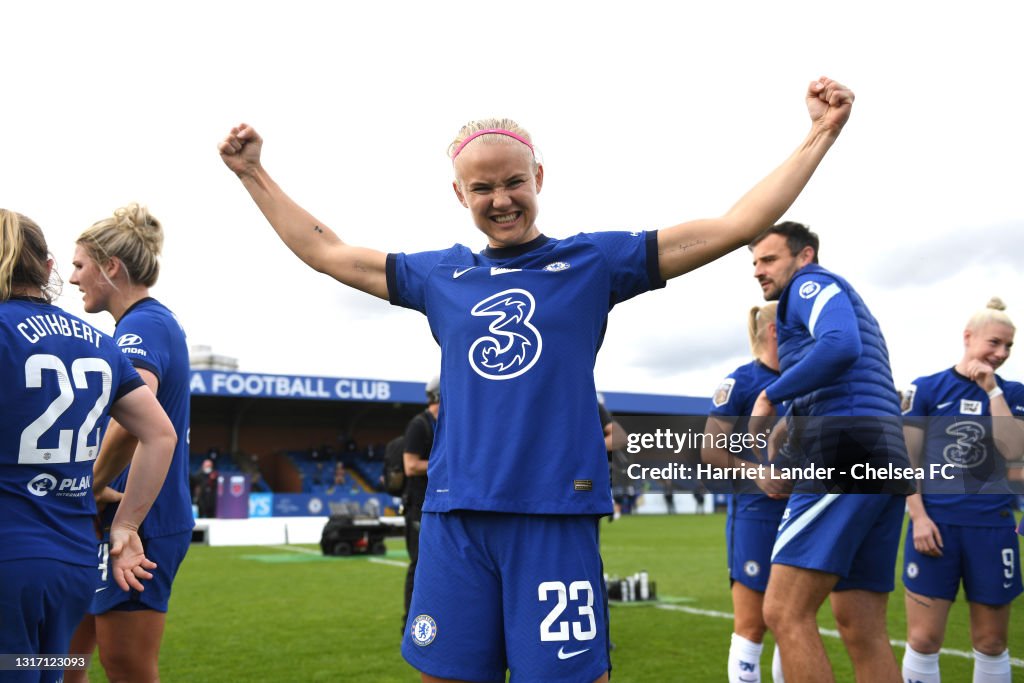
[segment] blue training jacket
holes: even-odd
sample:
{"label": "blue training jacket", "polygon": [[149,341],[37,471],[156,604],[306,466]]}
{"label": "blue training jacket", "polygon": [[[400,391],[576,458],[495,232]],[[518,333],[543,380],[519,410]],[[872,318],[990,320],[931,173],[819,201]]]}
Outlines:
{"label": "blue training jacket", "polygon": [[859,295],[844,279],[816,264],[809,264],[798,271],[781,294],[777,313],[778,346],[782,377],[767,388],[768,397],[775,403],[792,399],[794,416],[845,416],[900,415],[899,397],[892,376],[886,343],[878,324]]}

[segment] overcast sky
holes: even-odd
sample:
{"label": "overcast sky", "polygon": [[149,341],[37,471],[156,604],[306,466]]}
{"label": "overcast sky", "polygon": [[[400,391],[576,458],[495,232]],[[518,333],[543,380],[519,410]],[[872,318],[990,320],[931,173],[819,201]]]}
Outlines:
{"label": "overcast sky", "polygon": [[[264,134],[264,164],[285,190],[349,242],[392,252],[437,249],[460,241],[478,251],[486,243],[451,192],[447,145],[465,121],[492,115],[511,116],[532,132],[546,169],[538,226],[549,236],[564,237],[581,231],[658,228],[722,212],[799,145],[809,126],[802,95],[809,81],[823,73],[848,85],[858,94],[851,122],[787,218],[807,223],[822,236],[821,263],[852,281],[884,327],[898,386],[951,365],[961,357],[963,322],[993,295],[1001,295],[1019,326],[1024,325],[1024,143],[1022,79],[1024,6],[1015,1],[975,3],[553,2],[479,3],[393,2],[18,3],[3,8],[0,53],[6,100],[0,111],[0,206],[25,213],[41,223],[66,280],[76,235],[129,200],[147,204],[167,229],[162,276],[152,293],[176,311],[193,343],[238,357],[242,371],[424,380],[439,366],[439,353],[421,316],[350,290],[306,268],[280,243],[237,180],[220,162],[215,146],[232,125],[245,120]],[[745,249],[614,309],[596,371],[599,390],[710,396],[721,377],[747,359],[745,313],[760,295]],[[58,304],[81,315],[78,289],[67,284]],[[1000,371],[1005,378],[1024,380],[1019,351]],[[103,315],[86,317],[108,331],[114,323]]]}

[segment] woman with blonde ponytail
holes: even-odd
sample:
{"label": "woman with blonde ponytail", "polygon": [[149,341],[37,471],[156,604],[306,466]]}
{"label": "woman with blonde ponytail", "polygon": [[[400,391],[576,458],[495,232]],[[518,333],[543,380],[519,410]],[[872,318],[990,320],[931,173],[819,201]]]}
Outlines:
{"label": "woman with blonde ponytail", "polygon": [[[139,532],[149,556],[158,563],[147,591],[122,594],[111,591],[102,566],[91,607],[75,634],[73,651],[89,655],[98,644],[100,660],[110,680],[155,680],[159,679],[158,658],[173,579],[190,545],[193,521],[188,464],[188,433],[190,410],[188,350],[184,331],[173,313],[148,292],[157,282],[164,235],[160,222],[143,206],[134,203],[117,209],[112,216],[92,224],[77,240],[70,283],[79,286],[87,313],[110,312],[116,323],[115,338],[122,353],[131,362],[170,419],[178,438],[171,467],[162,489]],[[117,422],[112,420],[94,469],[95,485],[109,485],[113,491],[122,491],[137,458],[137,441]],[[81,672],[70,672],[65,681],[83,680]],[[118,505],[110,504],[102,518],[106,522]],[[99,555],[102,560],[106,538],[101,540]]]}
{"label": "woman with blonde ponytail", "polygon": [[970,610],[971,636],[974,652],[974,683],[1010,683],[1011,677],[1008,641],[1011,602],[1024,591],[1014,521],[1015,497],[1007,482],[1006,461],[1024,458],[1024,386],[995,374],[1009,356],[1016,331],[1000,299],[996,298],[969,319],[963,333],[963,355],[958,363],[933,375],[918,378],[904,394],[905,438],[912,463],[926,472],[919,493],[906,498],[910,522],[905,539],[903,580],[906,588],[907,645],[903,663],[903,679],[927,683],[940,682],[939,653],[943,643],[949,611],[962,582]]}
{"label": "woman with blonde ponytail", "polygon": [[[141,591],[155,564],[145,556],[138,529],[161,487],[174,446],[175,431],[153,396],[111,339],[102,332],[51,303],[57,291],[45,239],[38,225],[23,215],[0,208],[0,387],[0,508],[4,512],[0,530],[0,653],[32,655],[67,654],[72,631],[92,599],[95,584],[96,550],[93,522],[96,510],[93,494],[92,470],[108,415],[114,417],[139,440],[138,465],[124,493],[124,504],[110,522],[109,545],[111,592]],[[3,680],[59,681],[60,670],[7,672]]]}
{"label": "woman with blonde ponytail", "polygon": [[[767,630],[762,611],[771,565],[771,555],[777,529],[786,505],[784,500],[771,499],[751,482],[749,487],[730,496],[726,524],[729,575],[734,609],[734,631],[732,635],[727,668],[729,683],[757,683],[762,680],[760,662],[764,635]],[[748,316],[748,336],[754,360],[737,368],[725,378],[714,394],[704,432],[713,435],[717,444],[721,435],[742,435],[748,432],[748,417],[760,392],[779,377],[779,363],[776,336],[776,302],[750,308]],[[719,468],[735,467],[743,462],[758,463],[760,459],[749,448],[736,453],[728,449],[706,446],[700,453],[703,461]],[[773,655],[773,680],[782,682],[781,663],[777,646]]]}

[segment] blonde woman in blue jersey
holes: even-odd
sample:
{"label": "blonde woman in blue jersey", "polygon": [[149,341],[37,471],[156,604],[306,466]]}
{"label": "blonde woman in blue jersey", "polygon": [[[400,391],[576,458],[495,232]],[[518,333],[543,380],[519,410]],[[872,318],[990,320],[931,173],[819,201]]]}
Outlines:
{"label": "blonde woman in blue jersey", "polygon": [[[0,508],[4,512],[0,530],[0,653],[7,655],[66,655],[72,631],[91,600],[95,586],[96,554],[92,471],[107,415],[114,416],[139,439],[138,463],[124,493],[124,502],[110,525],[110,571],[118,592],[144,589],[139,579],[149,579],[156,565],[144,556],[138,530],[162,484],[175,443],[174,428],[140,378],[107,335],[53,305],[52,267],[43,233],[32,220],[0,208],[0,387]],[[61,670],[4,670],[4,681],[59,681]]]}
{"label": "blonde woman in blue jersey", "polygon": [[[734,616],[734,631],[731,638],[727,671],[729,683],[760,683],[762,679],[760,661],[766,627],[763,613],[764,597],[770,573],[772,548],[786,505],[784,498],[771,498],[751,482],[743,489],[741,480],[737,478],[729,502],[726,527],[728,565]],[[748,333],[754,360],[735,369],[719,386],[713,396],[704,433],[717,435],[745,434],[749,429],[748,418],[761,391],[779,377],[779,363],[776,331],[776,302],[751,308],[748,318]],[[750,449],[737,453],[707,444],[701,451],[702,460],[719,468],[729,468],[743,465],[752,466],[761,461]],[[783,683],[781,659],[776,645],[772,659],[772,678],[775,683]]]}
{"label": "blonde woman in blue jersey", "polygon": [[905,540],[903,580],[906,588],[907,646],[903,662],[903,679],[924,683],[940,683],[939,657],[950,609],[962,582],[969,607],[974,658],[974,683],[1009,683],[1012,677],[1008,648],[1011,603],[1024,590],[1014,522],[1015,497],[1007,482],[1006,461],[1024,458],[1024,384],[1003,379],[996,372],[1009,356],[1016,332],[1001,300],[993,298],[986,309],[970,317],[963,334],[964,354],[956,366],[916,380],[904,395],[905,437],[913,463],[931,473],[933,465],[943,469],[953,478],[950,482],[935,474],[923,480],[921,492],[906,499],[910,522]]}
{"label": "blonde woman in blue jersey", "polygon": [[[173,580],[190,544],[193,522],[188,464],[188,439],[190,400],[188,350],[184,331],[172,312],[150,295],[150,288],[157,283],[164,234],[162,224],[144,207],[134,203],[117,209],[113,215],[91,225],[77,240],[70,283],[81,289],[87,313],[109,312],[116,322],[115,335],[119,349],[139,373],[173,424],[179,439],[165,484],[140,530],[147,554],[159,564],[145,593],[120,594],[111,590],[101,574],[89,612],[74,635],[75,652],[90,653],[98,646],[100,660],[110,680],[159,680],[159,654]],[[111,423],[95,468],[95,479],[120,492],[131,471],[137,441],[116,420]],[[81,672],[69,672],[69,683],[80,680]]]}
{"label": "blonde woman in blue jersey", "polygon": [[433,252],[389,254],[346,244],[327,226],[288,197],[260,165],[261,137],[247,124],[234,127],[219,147],[222,157],[287,246],[309,266],[361,291],[425,314],[442,351],[442,404],[430,462],[414,593],[402,652],[426,681],[504,681],[508,670],[512,681],[606,681],[610,668],[607,607],[597,536],[597,520],[612,511],[606,453],[598,416],[593,369],[610,308],[743,246],[780,217],[796,198],[850,116],[854,93],[826,77],[809,84],[807,102],[812,121],[811,133],[795,152],[720,218],[689,222],[658,231],[583,233],[562,240],[543,236],[536,223],[544,173],[528,133],[511,119],[493,119],[468,123],[448,148],[455,176],[453,192],[488,242],[477,254],[461,245]]}

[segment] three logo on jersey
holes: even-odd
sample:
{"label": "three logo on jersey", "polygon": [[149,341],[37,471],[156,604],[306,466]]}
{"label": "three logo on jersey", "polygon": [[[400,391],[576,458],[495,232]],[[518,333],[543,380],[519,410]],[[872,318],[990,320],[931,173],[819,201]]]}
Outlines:
{"label": "three logo on jersey", "polygon": [[27,490],[33,495],[39,497],[45,497],[52,491],[56,491],[55,496],[60,497],[70,497],[77,498],[91,495],[91,474],[80,477],[62,478],[58,484],[58,479],[49,473],[42,473],[37,475],[27,483]]}
{"label": "three logo on jersey", "polygon": [[[540,358],[543,346],[542,336],[537,328],[530,322],[536,312],[536,301],[529,291],[519,288],[510,288],[489,296],[476,303],[469,312],[472,316],[493,318],[486,329],[488,333],[479,337],[471,344],[468,354],[469,366],[480,376],[490,380],[505,380],[515,378],[529,371]],[[556,260],[541,269],[548,272],[562,272],[571,268],[571,263]],[[484,268],[479,265],[453,269],[452,280],[458,279],[472,271]],[[490,267],[489,272],[492,277],[523,271],[517,268]]]}

